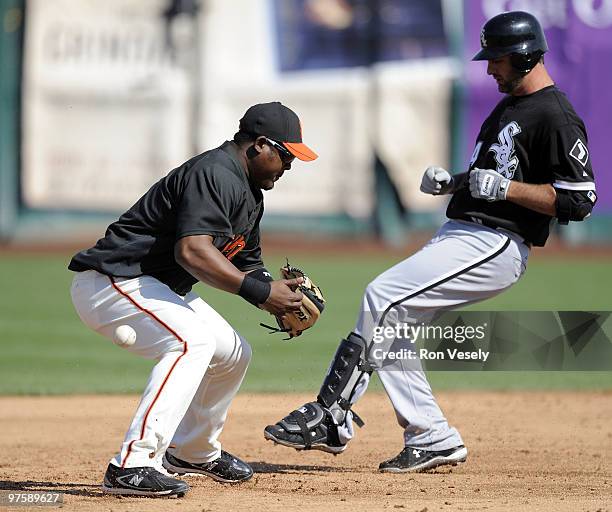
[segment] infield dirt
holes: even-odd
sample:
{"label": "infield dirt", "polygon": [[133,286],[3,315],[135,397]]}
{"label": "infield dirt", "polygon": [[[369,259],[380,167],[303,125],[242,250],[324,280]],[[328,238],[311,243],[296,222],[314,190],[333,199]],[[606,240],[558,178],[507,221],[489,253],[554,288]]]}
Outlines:
{"label": "infield dirt", "polygon": [[297,452],[263,440],[262,429],[312,397],[305,395],[239,395],[234,402],[222,439],[224,448],[251,463],[257,473],[250,482],[232,486],[218,484],[205,477],[185,477],[193,489],[183,499],[120,498],[102,495],[100,484],[106,464],[119,445],[139,398],[133,396],[0,397],[0,490],[64,492],[64,510],[103,511],[195,511],[344,510],[351,511],[402,510],[409,511],[496,510],[612,511],[612,392],[440,392],[439,401],[450,421],[459,428],[469,449],[468,463],[430,473],[393,475],[377,473],[378,462],[395,455],[402,447],[402,435],[386,395],[378,393],[368,394],[355,408],[367,422],[345,453],[338,456],[317,452]]}

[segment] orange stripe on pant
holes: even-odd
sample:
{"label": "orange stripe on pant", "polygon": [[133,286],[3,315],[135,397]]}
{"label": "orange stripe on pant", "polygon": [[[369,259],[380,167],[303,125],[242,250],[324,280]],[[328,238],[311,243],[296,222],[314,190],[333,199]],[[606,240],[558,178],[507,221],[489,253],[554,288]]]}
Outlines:
{"label": "orange stripe on pant", "polygon": [[160,395],[169,377],[181,358],[187,353],[188,349],[187,342],[181,337],[170,327],[152,312],[139,305],[131,296],[119,288],[112,277],[109,277],[113,287],[116,291],[132,303],[135,307],[149,316],[159,323],[181,342],[183,345],[183,352],[176,360],[168,372],[161,385],[155,397],[148,408],[144,416],[139,439],[132,440],[129,444],[127,454],[121,464],[122,469],[124,467],[131,453],[132,445],[135,441],[143,439],[146,424],[149,414]]}

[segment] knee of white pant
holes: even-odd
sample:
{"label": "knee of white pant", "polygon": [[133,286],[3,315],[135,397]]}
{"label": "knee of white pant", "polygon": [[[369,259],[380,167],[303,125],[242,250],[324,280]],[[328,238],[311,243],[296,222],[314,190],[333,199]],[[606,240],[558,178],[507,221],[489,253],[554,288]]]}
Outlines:
{"label": "knee of white pant", "polygon": [[369,302],[369,298],[373,296],[375,293],[374,285],[375,281],[371,281],[366,287],[364,291],[363,297],[363,301],[365,302]]}
{"label": "knee of white pant", "polygon": [[228,366],[226,366],[227,370],[236,374],[245,374],[252,358],[252,350],[250,344],[243,338],[237,334],[237,340],[238,344],[236,354]]}
{"label": "knee of white pant", "polygon": [[212,357],[216,349],[216,342],[213,336],[204,336],[198,335],[200,336],[194,336],[187,340],[188,352],[190,352],[194,355],[203,355],[207,357]]}
{"label": "knee of white pant", "polygon": [[236,333],[231,349],[226,347],[227,349],[220,354],[216,354],[210,366],[210,374],[220,375],[227,373],[238,373],[245,374],[252,357],[252,350],[248,342],[238,334]]}
{"label": "knee of white pant", "polygon": [[238,335],[240,342],[240,352],[239,359],[236,365],[242,365],[240,366],[248,367],[252,357],[252,349],[249,343],[245,339]]}
{"label": "knee of white pant", "polygon": [[380,306],[379,304],[382,297],[381,294],[381,281],[377,278],[372,281],[367,285],[364,293],[363,298],[364,305],[367,305],[370,311],[376,311]]}

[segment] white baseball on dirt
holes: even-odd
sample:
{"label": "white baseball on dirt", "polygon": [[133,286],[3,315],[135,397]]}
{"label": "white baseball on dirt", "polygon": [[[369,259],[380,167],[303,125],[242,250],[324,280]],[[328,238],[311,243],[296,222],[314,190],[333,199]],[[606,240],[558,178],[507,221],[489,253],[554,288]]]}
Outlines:
{"label": "white baseball on dirt", "polygon": [[113,341],[116,345],[121,346],[130,346],[134,344],[137,336],[135,330],[131,326],[127,325],[119,325],[115,330],[113,336]]}

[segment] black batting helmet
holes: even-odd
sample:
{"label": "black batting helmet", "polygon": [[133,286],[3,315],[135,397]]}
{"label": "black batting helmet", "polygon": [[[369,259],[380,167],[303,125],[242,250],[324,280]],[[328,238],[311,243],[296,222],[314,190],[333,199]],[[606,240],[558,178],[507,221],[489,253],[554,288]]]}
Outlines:
{"label": "black batting helmet", "polygon": [[528,73],[539,61],[544,53],[548,52],[548,47],[542,27],[536,17],[529,13],[521,11],[513,11],[500,14],[487,21],[483,27],[480,35],[481,49],[471,60],[487,60],[499,58],[510,54],[513,67],[523,73]]}

